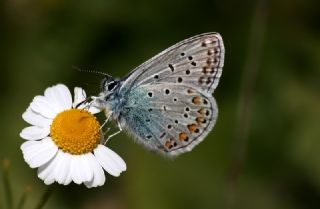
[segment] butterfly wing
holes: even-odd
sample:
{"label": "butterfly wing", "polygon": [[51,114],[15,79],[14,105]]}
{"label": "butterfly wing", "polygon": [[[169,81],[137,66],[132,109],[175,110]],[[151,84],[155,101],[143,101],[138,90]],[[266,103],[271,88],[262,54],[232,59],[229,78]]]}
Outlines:
{"label": "butterfly wing", "polygon": [[119,118],[120,122],[127,131],[140,143],[144,145],[151,150],[164,153],[171,155],[175,155],[192,150],[192,148],[203,140],[206,135],[210,132],[214,125],[217,117],[218,111],[216,103],[213,97],[189,86],[164,83],[157,83],[159,84],[147,85],[136,88],[127,98],[127,103],[124,108],[123,114]]}
{"label": "butterfly wing", "polygon": [[138,142],[143,144],[149,149],[171,155],[176,155],[190,150],[196,145],[201,142],[214,126],[218,112],[217,106],[212,94],[218,84],[222,71],[224,59],[224,48],[222,39],[220,35],[216,33],[209,33],[193,37],[185,40],[171,47],[157,55],[137,68],[125,79],[120,91],[125,97],[126,102],[118,119],[122,125]]}
{"label": "butterfly wing", "polygon": [[205,33],[182,41],[165,50],[139,66],[126,78],[121,89],[122,93],[145,84],[152,84],[161,82],[172,83],[184,83],[195,88],[212,94],[219,82],[219,79],[222,73],[222,68],[224,64],[224,54],[225,50],[222,38],[219,33]]}

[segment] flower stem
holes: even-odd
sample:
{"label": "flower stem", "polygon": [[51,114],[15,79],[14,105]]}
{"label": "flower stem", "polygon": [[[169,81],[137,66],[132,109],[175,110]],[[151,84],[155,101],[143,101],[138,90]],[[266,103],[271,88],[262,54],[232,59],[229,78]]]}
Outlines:
{"label": "flower stem", "polygon": [[261,59],[264,43],[264,36],[266,31],[268,12],[268,0],[258,0],[253,16],[252,20],[247,59],[244,68],[242,82],[242,86],[240,94],[238,114],[235,131],[235,146],[229,170],[228,185],[226,195],[226,209],[233,208],[236,206],[236,199],[239,184],[239,180],[242,174],[245,164],[248,146],[248,140],[250,133],[252,114],[252,110],[254,106],[254,102],[256,91],[255,85],[257,81],[257,75],[260,69]]}
{"label": "flower stem", "polygon": [[43,207],[47,202],[51,196],[55,187],[56,186],[49,186],[42,196],[40,200],[36,206],[35,209],[42,209]]}
{"label": "flower stem", "polygon": [[10,169],[11,162],[7,159],[3,160],[3,177],[4,193],[6,201],[7,207],[9,209],[13,209],[13,198],[11,186],[9,177]]}
{"label": "flower stem", "polygon": [[26,186],[26,188],[21,196],[21,197],[16,208],[17,209],[23,209],[24,206],[28,195],[30,194],[31,189],[32,188],[28,186],[27,188]]}
{"label": "flower stem", "polygon": [[55,187],[53,186],[49,186],[51,187],[48,187],[44,194],[43,193],[42,197],[36,206],[35,209],[42,209],[51,196],[53,192]]}

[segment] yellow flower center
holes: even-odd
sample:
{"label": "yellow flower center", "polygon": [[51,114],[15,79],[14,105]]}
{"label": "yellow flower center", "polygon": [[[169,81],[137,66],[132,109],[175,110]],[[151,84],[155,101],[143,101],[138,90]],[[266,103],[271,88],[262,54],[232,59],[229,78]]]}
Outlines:
{"label": "yellow flower center", "polygon": [[57,146],[65,152],[76,155],[92,152],[97,146],[100,141],[101,137],[100,129],[100,125],[96,118],[89,112],[85,110],[77,109],[70,109],[59,113],[54,119],[51,126],[50,130],[50,134],[53,140]]}

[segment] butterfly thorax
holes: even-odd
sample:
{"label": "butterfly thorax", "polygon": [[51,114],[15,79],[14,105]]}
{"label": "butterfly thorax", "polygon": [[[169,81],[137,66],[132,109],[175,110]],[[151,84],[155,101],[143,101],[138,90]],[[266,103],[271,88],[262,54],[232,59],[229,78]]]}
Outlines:
{"label": "butterfly thorax", "polygon": [[138,88],[134,90],[129,94],[123,94],[121,91],[121,85],[119,85],[112,91],[105,91],[100,93],[99,97],[97,97],[96,102],[98,106],[105,110],[106,114],[107,115],[111,114],[112,119],[121,123],[126,121],[120,120],[124,118],[122,117],[127,117],[128,113],[129,115],[131,111],[139,111],[142,106],[149,106],[150,101],[146,98],[147,93],[145,90]]}

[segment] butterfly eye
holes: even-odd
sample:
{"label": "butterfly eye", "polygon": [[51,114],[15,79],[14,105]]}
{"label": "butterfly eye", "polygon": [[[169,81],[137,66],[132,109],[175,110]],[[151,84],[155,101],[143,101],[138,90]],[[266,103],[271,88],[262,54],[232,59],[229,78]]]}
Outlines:
{"label": "butterfly eye", "polygon": [[118,82],[114,81],[113,81],[109,83],[107,87],[108,89],[108,91],[112,91],[118,84]]}
{"label": "butterfly eye", "polygon": [[117,81],[114,80],[111,76],[107,75],[103,80],[102,78],[101,85],[101,89],[102,91],[106,90],[110,91],[111,90],[117,85]]}

